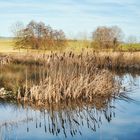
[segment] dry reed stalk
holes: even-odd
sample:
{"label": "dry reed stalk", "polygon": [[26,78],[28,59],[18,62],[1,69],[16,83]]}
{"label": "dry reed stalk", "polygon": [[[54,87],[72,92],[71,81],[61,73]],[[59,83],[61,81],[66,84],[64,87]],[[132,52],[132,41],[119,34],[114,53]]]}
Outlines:
{"label": "dry reed stalk", "polygon": [[[34,85],[34,86],[30,88],[30,91],[28,97],[26,96],[27,99],[31,101],[39,101],[39,104],[43,104],[47,102],[50,103],[56,103],[61,102],[67,100],[78,100],[76,99],[84,100],[88,100],[92,101],[95,96],[103,96],[101,97],[107,96],[105,97],[111,96],[118,91],[119,86],[117,84],[112,74],[106,70],[100,70],[96,68],[96,64],[94,66],[92,61],[95,61],[95,58],[91,59],[85,55],[81,53],[79,56],[75,56],[71,53],[68,55],[64,54],[60,55],[56,54],[55,55],[51,54],[49,57],[51,63],[47,64],[48,70],[47,72],[48,74],[46,78],[41,78],[41,81],[39,85]],[[43,82],[42,79],[46,79]]]}
{"label": "dry reed stalk", "polygon": [[73,52],[55,53],[51,52],[50,54],[30,54],[10,55],[7,56],[8,60],[11,60],[7,62],[9,63],[24,64],[33,64],[42,65],[47,64],[48,66],[52,64],[50,63],[54,63],[58,61],[64,61],[70,63],[70,61],[71,59],[71,62],[80,63],[82,63],[83,61],[81,60],[84,60],[84,64],[85,63],[94,65],[100,67],[98,68],[102,68],[121,69],[140,69],[140,52],[98,52],[85,50],[85,52],[83,51],[79,54],[77,54]]}

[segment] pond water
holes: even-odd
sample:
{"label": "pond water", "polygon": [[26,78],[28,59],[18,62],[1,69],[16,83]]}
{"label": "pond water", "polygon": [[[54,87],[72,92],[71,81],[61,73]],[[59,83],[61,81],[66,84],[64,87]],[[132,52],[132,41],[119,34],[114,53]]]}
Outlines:
{"label": "pond water", "polygon": [[[59,139],[78,140],[78,139],[89,140],[97,139],[104,140],[125,140],[123,139],[132,140],[139,140],[140,136],[140,76],[136,74],[137,75],[125,74],[120,75],[115,77],[122,80],[122,84],[126,87],[127,91],[123,97],[123,95],[115,99],[107,99],[109,100],[101,99],[95,99],[95,102],[93,104],[89,103],[84,104],[79,102],[57,106],[50,106],[41,109],[34,106],[25,104],[23,105],[18,103],[14,101],[8,101],[0,100],[0,140],[46,140],[44,139],[53,140]],[[4,77],[14,78],[16,79],[11,79],[6,88],[11,90],[11,84],[17,83],[17,85],[25,80],[24,69],[17,72],[11,75],[12,70],[18,69],[18,67],[13,67],[9,73],[1,68],[0,80],[1,82],[1,88],[4,84]],[[33,73],[28,77],[32,77],[32,79],[38,79],[39,75]],[[24,75],[22,80],[17,78],[22,76],[20,75]],[[8,75],[4,75],[5,72]]]}

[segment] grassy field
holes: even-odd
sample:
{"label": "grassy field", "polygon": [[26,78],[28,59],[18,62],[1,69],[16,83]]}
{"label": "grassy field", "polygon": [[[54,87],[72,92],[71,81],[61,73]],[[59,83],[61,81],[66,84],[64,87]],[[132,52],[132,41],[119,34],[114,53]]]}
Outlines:
{"label": "grassy field", "polygon": [[13,47],[14,45],[12,40],[8,39],[0,39],[0,52],[10,52],[8,53],[12,52],[16,52],[18,51],[13,49],[15,48]]}
{"label": "grassy field", "polygon": [[[84,49],[91,49],[91,45],[90,43],[92,42],[85,40],[81,41],[68,41],[68,42],[67,46],[65,50],[66,52],[69,51],[81,52]],[[14,49],[14,43],[12,39],[0,39],[0,53],[15,53],[20,51],[16,49]],[[117,50],[126,51],[140,51],[140,44],[138,43],[136,44],[121,44]],[[36,53],[40,52],[44,52],[43,50],[41,51],[35,50],[29,49],[31,50],[28,50],[28,52],[33,52],[35,53],[38,52]],[[27,50],[25,50],[21,49],[20,52],[26,53],[27,51]],[[108,51],[112,51],[111,48],[110,50],[106,50]],[[48,52],[47,50],[46,52]]]}
{"label": "grassy field", "polygon": [[140,51],[140,43],[135,43],[137,44],[124,44],[120,45],[120,48],[124,51]]}
{"label": "grassy field", "polygon": [[[67,47],[66,47],[65,51],[72,51],[72,50],[76,52],[82,52],[80,51],[84,48],[90,47],[90,42],[88,41],[68,41]],[[12,39],[0,39],[0,53],[15,53],[17,52],[18,54],[19,50],[18,49],[14,49],[14,43]],[[31,49],[29,51],[28,49],[28,52],[32,52],[36,53],[41,52],[45,52],[42,50],[38,50],[40,51]],[[27,51],[27,50],[20,49],[20,52],[26,53]],[[45,51],[48,52],[50,51]]]}

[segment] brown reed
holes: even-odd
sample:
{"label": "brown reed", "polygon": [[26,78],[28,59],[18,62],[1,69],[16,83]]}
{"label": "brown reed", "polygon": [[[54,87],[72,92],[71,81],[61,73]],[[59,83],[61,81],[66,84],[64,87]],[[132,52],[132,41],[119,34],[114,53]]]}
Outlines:
{"label": "brown reed", "polygon": [[[119,86],[115,79],[113,74],[106,70],[99,70],[95,64],[94,66],[93,60],[94,62],[96,58],[91,58],[86,55],[82,54],[76,55],[74,53],[70,52],[69,54],[52,54],[46,58],[44,66],[48,68],[46,77],[42,77],[40,81],[40,84],[31,86],[27,94],[27,90],[23,98],[29,101],[36,102],[37,102],[41,105],[46,103],[57,103],[65,101],[74,100],[92,101],[96,96],[101,97],[108,97],[113,96],[118,93],[119,87]],[[18,92],[18,100],[20,96]]]}
{"label": "brown reed", "polygon": [[51,63],[57,59],[63,60],[65,56],[65,59],[69,59],[70,56],[71,58],[71,60],[74,61],[80,61],[81,59],[86,63],[91,64],[95,66],[95,65],[99,68],[119,69],[124,69],[129,70],[134,69],[139,70],[140,68],[140,52],[99,52],[90,50],[83,50],[82,52],[78,54],[74,52],[68,52],[58,53],[52,52],[48,54],[24,54],[8,55],[7,57],[2,55],[2,57],[0,57],[0,63],[9,64],[9,63],[20,64],[28,64],[32,65],[36,64],[38,65],[42,65],[46,64]]}

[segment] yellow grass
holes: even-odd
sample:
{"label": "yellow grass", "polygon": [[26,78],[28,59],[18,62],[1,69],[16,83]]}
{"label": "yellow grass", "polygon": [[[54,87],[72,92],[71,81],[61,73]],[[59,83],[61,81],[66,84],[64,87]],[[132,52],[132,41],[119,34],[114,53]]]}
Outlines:
{"label": "yellow grass", "polygon": [[[18,49],[14,49],[14,41],[11,39],[0,39],[0,53],[10,53],[8,54],[13,53],[20,53],[18,52],[22,53],[21,52],[23,53],[27,52],[27,50],[21,49],[20,50],[20,51]],[[30,49],[29,52],[34,52],[35,51],[36,53],[37,50],[32,51],[34,50],[31,51]]]}
{"label": "yellow grass", "polygon": [[[44,53],[44,52],[48,54],[49,53],[52,51],[36,50],[32,49],[26,50],[28,49],[20,49],[20,52],[18,49],[14,49],[14,43],[12,39],[0,39],[0,53],[7,53],[5,54],[10,53],[8,54],[15,53],[23,53],[23,54],[28,52],[29,53],[36,53],[34,54],[38,53],[36,54],[40,53]],[[82,50],[87,51],[93,51],[93,48],[91,46],[91,41],[87,40],[69,40],[66,47],[63,51],[67,52],[74,51],[76,53],[80,53],[84,51]],[[130,46],[129,48],[127,44],[125,45],[121,45],[122,47],[122,51],[130,51]],[[104,52],[111,52],[114,50],[110,49],[105,49],[103,50],[97,50],[95,51]],[[132,48],[136,46],[135,44],[132,44],[131,46]],[[58,50],[55,51],[54,49],[53,52],[56,51],[54,52],[58,52]],[[137,51],[139,47],[137,44],[137,49]]]}
{"label": "yellow grass", "polygon": [[9,39],[0,39],[0,52],[9,52],[7,53],[13,52],[17,52],[17,50],[14,50],[13,43],[13,41]]}
{"label": "yellow grass", "polygon": [[84,49],[87,48],[85,49],[90,48],[90,44],[91,42],[87,40],[82,40],[84,41],[80,40],[82,41],[68,41],[68,46],[65,51],[71,51],[80,52]]}
{"label": "yellow grass", "polygon": [[[14,43],[12,39],[0,39],[0,53],[19,53],[19,50],[18,49],[14,49]],[[88,41],[68,41],[67,47],[66,47],[65,51],[69,51],[74,50],[76,52],[81,52],[83,48],[91,47],[90,46],[90,42]],[[38,50],[40,51],[31,49],[29,50],[28,51],[29,52],[36,53],[40,53],[44,52],[43,50]],[[20,49],[20,52],[25,53],[27,52],[27,50],[22,49],[21,51]],[[45,51],[45,54],[46,53],[51,52],[49,51]]]}

